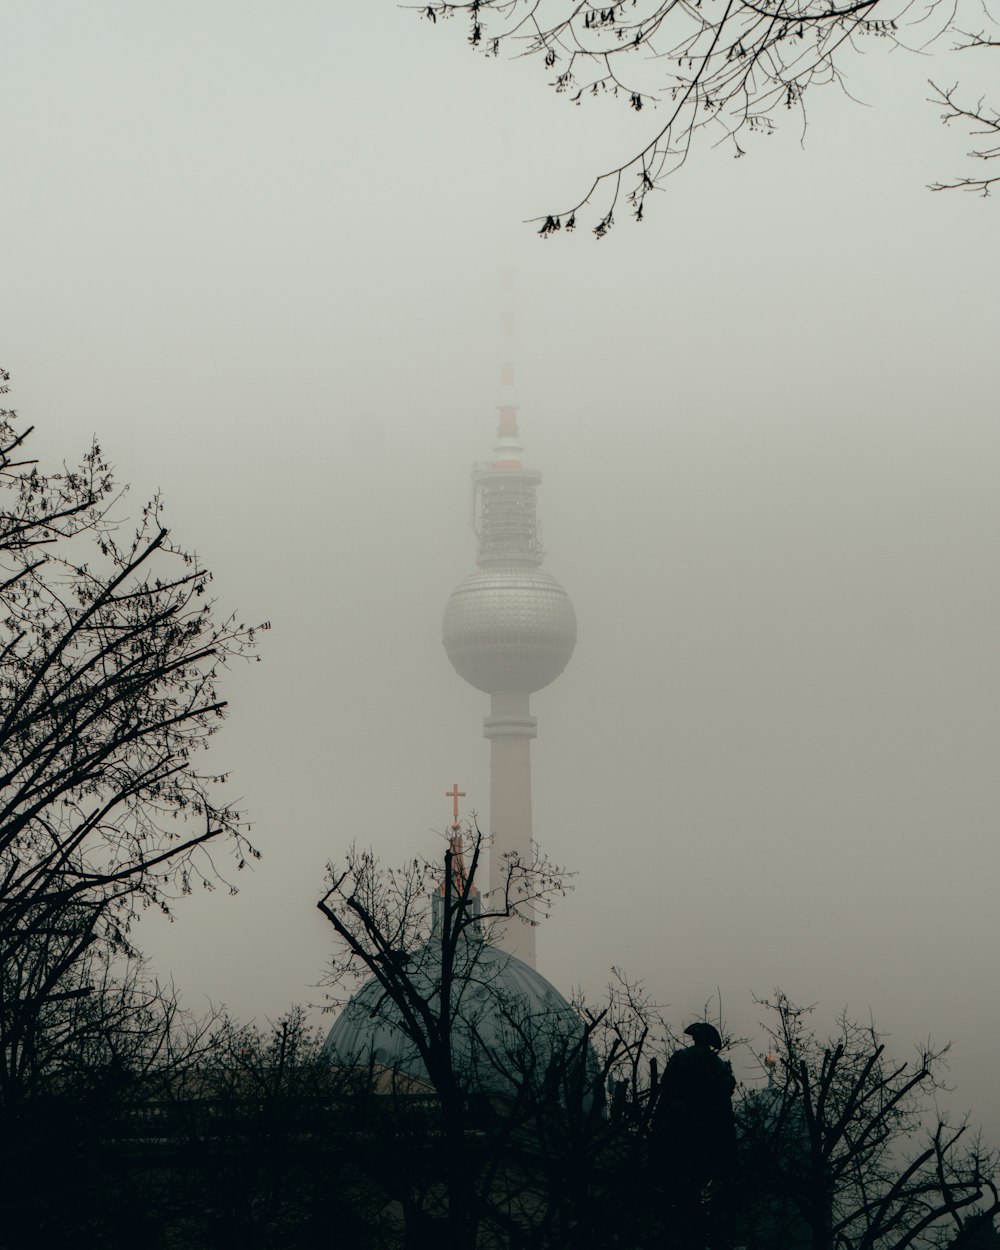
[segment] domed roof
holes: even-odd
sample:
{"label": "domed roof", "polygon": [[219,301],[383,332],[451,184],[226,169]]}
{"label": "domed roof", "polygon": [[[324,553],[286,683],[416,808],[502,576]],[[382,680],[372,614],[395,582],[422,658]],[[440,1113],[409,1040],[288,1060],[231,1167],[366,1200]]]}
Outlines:
{"label": "domed roof", "polygon": [[[472,1092],[512,1096],[527,1082],[540,1086],[553,1061],[573,1054],[583,1035],[583,1023],[563,997],[543,976],[520,959],[480,939],[468,937],[456,955],[453,1001],[454,1023],[451,1041],[456,1064]],[[376,980],[370,980],[350,999],[330,1030],[323,1049],[334,1062],[354,1066],[379,1065],[427,1083],[430,1079],[417,1047],[405,1030],[401,1013]],[[416,994],[434,1010],[440,987],[440,946],[435,940],[411,955],[405,969]],[[588,1047],[588,1067],[593,1065]]]}
{"label": "domed roof", "polygon": [[555,578],[539,569],[511,564],[488,567],[464,578],[452,593],[444,613],[443,640],[450,661],[463,679],[484,692],[511,691],[534,692],[549,684],[565,669],[576,643],[576,617],[570,598]]}
{"label": "domed roof", "polygon": [[740,1138],[745,1150],[766,1148],[770,1158],[781,1161],[783,1169],[789,1173],[797,1169],[809,1158],[808,1131],[801,1102],[796,1096],[793,1089],[774,1084],[770,1080],[767,1085],[747,1091],[734,1108]]}

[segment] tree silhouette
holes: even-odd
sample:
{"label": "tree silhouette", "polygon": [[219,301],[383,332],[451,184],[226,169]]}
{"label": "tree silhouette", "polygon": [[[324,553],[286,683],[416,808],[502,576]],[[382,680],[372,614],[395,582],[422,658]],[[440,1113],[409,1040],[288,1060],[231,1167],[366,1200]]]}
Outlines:
{"label": "tree silhouette", "polygon": [[936,1113],[933,1094],[941,1088],[942,1064],[948,1048],[921,1047],[912,1062],[895,1061],[887,1054],[884,1038],[873,1023],[860,1024],[845,1013],[838,1018],[836,1035],[824,1042],[807,1026],[810,1009],[795,1006],[780,992],[762,1003],[770,1013],[772,1084],[746,1098],[741,1109],[743,1132],[741,1163],[744,1239],[750,1250],[902,1250],[959,1244],[999,1213],[996,1153],[969,1136],[965,1124],[953,1124]]}
{"label": "tree silhouette", "polygon": [[42,1037],[53,1005],[86,997],[92,988],[78,974],[97,949],[127,952],[130,923],[143,907],[169,908],[173,899],[199,882],[212,889],[222,868],[208,853],[213,844],[225,844],[235,870],[255,854],[240,813],[217,797],[224,778],[204,772],[196,764],[227,707],[215,688],[226,663],[253,655],[255,632],[232,618],[217,622],[206,569],[168,537],[158,497],[142,509],[138,525],[124,537],[118,515],[124,498],[98,445],[91,446],[79,467],[44,474],[25,450],[32,428],[20,429],[13,411],[0,412],[0,951],[5,999],[0,1022],[0,1066],[11,1097],[16,1074],[31,1067],[30,1040]]}
{"label": "tree silhouette", "polygon": [[[612,98],[642,117],[622,139],[622,159],[596,175],[584,193],[572,203],[535,219],[543,236],[574,228],[584,208],[597,210],[591,226],[596,237],[606,236],[623,208],[637,221],[643,221],[650,195],[687,162],[699,139],[728,148],[735,157],[743,156],[756,136],[768,137],[786,117],[805,126],[807,94],[812,87],[844,85],[842,66],[845,53],[876,39],[891,48],[906,47],[910,38],[923,49],[932,37],[957,36],[956,50],[996,48],[1000,41],[956,29],[956,8],[940,2],[918,10],[910,3],[889,4],[889,0],[629,0],[566,2],[558,0],[433,0],[419,9],[432,22],[461,15],[467,19],[471,48],[495,57],[503,51],[539,61],[555,91],[578,107],[598,98]],[[964,101],[957,89],[934,88],[936,101],[944,106],[943,120],[988,135],[988,143],[968,154],[978,162],[997,158],[997,114],[982,101]],[[997,177],[974,175],[934,185],[936,190],[955,186],[987,193]]]}
{"label": "tree silhouette", "polygon": [[[565,874],[537,853],[531,864],[508,858],[505,888],[481,900],[476,885],[484,841],[476,828],[467,862],[457,829],[453,828],[443,865],[418,858],[399,868],[387,867],[370,852],[350,848],[344,867],[329,868],[328,889],[317,905],[339,938],[328,979],[355,1034],[362,1034],[347,1054],[340,1043],[330,1061],[354,1067],[361,1087],[381,1095],[384,1134],[373,1159],[374,1170],[402,1210],[408,1244],[424,1245],[431,1236],[446,1236],[449,1246],[473,1248],[484,1234],[505,1239],[500,1244],[537,1244],[552,1205],[543,1200],[545,1170],[538,1169],[539,1148],[554,1123],[567,1124],[600,1117],[601,1075],[588,1042],[597,1020],[580,1017],[537,974],[490,942],[499,925],[521,916],[538,917],[565,888]],[[522,994],[509,975],[520,980],[536,978],[535,993]],[[383,1055],[374,1038],[387,1033],[394,1055]],[[408,1142],[405,1160],[389,1144]],[[362,988],[353,996],[344,992],[361,982]]]}

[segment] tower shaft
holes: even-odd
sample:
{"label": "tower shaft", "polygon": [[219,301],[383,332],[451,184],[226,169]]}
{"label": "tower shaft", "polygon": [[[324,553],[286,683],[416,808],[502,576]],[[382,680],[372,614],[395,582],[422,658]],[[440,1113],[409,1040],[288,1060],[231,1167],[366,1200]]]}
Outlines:
{"label": "tower shaft", "polygon": [[[490,861],[490,893],[496,907],[508,898],[512,904],[525,897],[523,869],[529,869],[533,861],[530,752],[530,743],[537,733],[537,721],[529,712],[529,693],[505,691],[491,694],[491,714],[484,719],[484,736],[491,742],[491,796],[490,825],[494,838]],[[536,959],[535,928],[521,921],[515,920],[503,924],[498,944],[534,968]]]}

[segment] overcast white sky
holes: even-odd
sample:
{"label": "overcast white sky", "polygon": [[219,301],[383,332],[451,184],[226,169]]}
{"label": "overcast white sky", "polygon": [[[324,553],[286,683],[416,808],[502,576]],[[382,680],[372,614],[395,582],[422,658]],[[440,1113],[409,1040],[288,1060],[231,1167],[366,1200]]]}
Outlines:
{"label": "overcast white sky", "polygon": [[298,1001],[317,1001],[329,936],[315,907],[326,861],[358,837],[391,859],[436,850],[454,780],[487,818],[486,700],[452,673],[440,643],[440,614],[453,585],[473,567],[473,537],[465,527],[469,464],[488,455],[496,418],[498,267],[516,267],[519,395],[528,462],[546,474],[539,496],[549,561],[577,606],[581,641],[565,675],[535,698],[535,832],[549,854],[577,871],[576,890],[539,937],[540,967],[557,985],[599,991],[612,963],[643,979],[680,1026],[719,990],[730,1026],[753,1032],[752,990],[818,1001],[821,1024],[845,1003],[882,1021],[902,1057],[917,1040],[954,1038],[958,1102],[1000,1137],[1000,1102],[995,1087],[1000,596],[997,574],[997,211],[990,200],[927,193],[925,183],[963,170],[964,139],[939,127],[925,79],[952,81],[963,66],[890,52],[883,41],[849,64],[852,90],[871,104],[815,94],[805,148],[795,124],[752,144],[744,161],[705,149],[646,211],[596,244],[586,231],[541,243],[519,221],[574,200],[592,172],[656,119],[609,104],[577,110],[547,90],[540,66],[487,62],[468,52],[460,24],[432,26],[388,3],[98,3],[9,4],[2,81],[2,356],[44,456],[73,458],[95,431],[139,501],[161,487],[174,533],[214,569],[220,605],[272,623],[261,665],[231,675],[231,718],[212,755],[250,811],[263,857],[238,894],[185,900],[171,926],[146,921],[139,941],[195,1008],[208,998],[261,1020]]}

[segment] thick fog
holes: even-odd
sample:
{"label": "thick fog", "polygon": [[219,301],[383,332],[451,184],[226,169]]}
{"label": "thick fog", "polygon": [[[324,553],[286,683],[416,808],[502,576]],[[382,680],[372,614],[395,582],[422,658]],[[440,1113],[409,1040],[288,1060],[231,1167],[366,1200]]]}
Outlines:
{"label": "thick fog", "polygon": [[434,26],[392,5],[16,4],[5,16],[1,357],[43,457],[74,459],[95,432],[131,490],[121,515],[161,488],[173,534],[209,564],[220,608],[272,623],[259,664],[229,675],[230,717],[210,756],[250,815],[263,860],[227,891],[180,900],[173,923],[145,919],[135,938],[195,1010],[210,1000],[262,1021],[297,1001],[315,1003],[332,934],[315,908],[327,862],[357,838],[390,860],[440,851],[455,780],[488,822],[487,699],[454,675],[439,638],[448,593],[475,564],[467,514],[470,464],[489,455],[496,419],[500,266],[513,266],[518,392],[526,462],[545,473],[539,496],[547,563],[574,599],[580,640],[566,673],[534,698],[534,830],[544,849],[578,876],[539,937],[539,967],[558,987],[599,994],[612,964],[643,980],[679,1026],[717,996],[734,1032],[756,1032],[752,995],[780,987],[816,1008],[822,1028],[844,1004],[883,1023],[900,1058],[925,1039],[954,1039],[955,1104],[1000,1139],[1000,1100],[995,1090],[1000,583],[997,565],[997,210],[988,199],[927,192],[925,184],[961,171],[968,140],[939,126],[925,83],[967,67],[872,46],[846,62],[853,95],[815,91],[805,140],[794,118],[739,159],[705,146],[647,207],[643,224],[540,241],[522,219],[566,205],[651,122],[610,100],[576,109],[549,90],[542,67],[473,56],[459,21]]}

